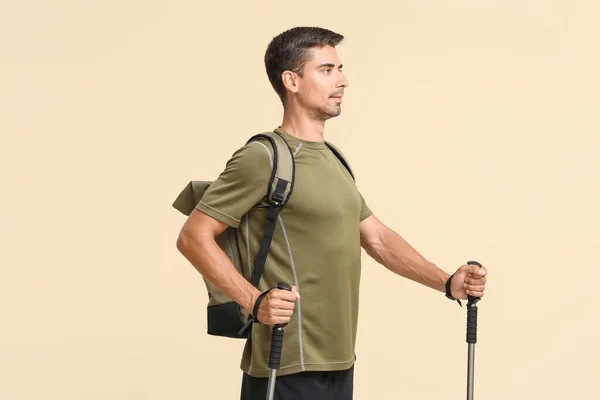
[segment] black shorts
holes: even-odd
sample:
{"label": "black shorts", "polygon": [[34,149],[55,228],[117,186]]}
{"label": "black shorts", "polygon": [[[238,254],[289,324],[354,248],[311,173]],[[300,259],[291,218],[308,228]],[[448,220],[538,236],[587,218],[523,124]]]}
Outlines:
{"label": "black shorts", "polygon": [[[352,400],[353,392],[353,377],[354,365],[350,369],[339,371],[309,371],[276,377],[274,400]],[[240,400],[265,400],[267,394],[268,378],[256,378],[243,373]]]}

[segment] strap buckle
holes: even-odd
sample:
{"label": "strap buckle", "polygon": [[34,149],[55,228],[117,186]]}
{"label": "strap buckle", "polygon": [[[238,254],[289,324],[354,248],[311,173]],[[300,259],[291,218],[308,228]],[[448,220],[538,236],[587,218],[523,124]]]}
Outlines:
{"label": "strap buckle", "polygon": [[276,191],[275,191],[272,196],[272,204],[278,206],[282,204],[284,199],[284,194],[280,192]]}

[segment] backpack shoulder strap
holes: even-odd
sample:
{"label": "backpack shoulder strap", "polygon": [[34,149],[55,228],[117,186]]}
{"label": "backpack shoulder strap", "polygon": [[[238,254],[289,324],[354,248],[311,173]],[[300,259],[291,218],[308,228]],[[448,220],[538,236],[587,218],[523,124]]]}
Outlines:
{"label": "backpack shoulder strap", "polygon": [[271,203],[275,202],[279,203],[281,207],[287,203],[292,193],[294,184],[295,172],[295,166],[294,157],[289,145],[281,135],[275,132],[265,132],[252,136],[247,143],[262,138],[270,142],[273,152],[273,167],[267,194],[267,200]]}
{"label": "backpack shoulder strap", "polygon": [[[288,144],[282,136],[275,132],[267,132],[255,135],[249,139],[247,143],[262,138],[266,139],[270,142],[273,152],[273,165],[271,177],[268,189],[267,196],[270,206],[267,215],[266,226],[258,253],[255,260],[255,264],[252,272],[250,281],[253,286],[257,287],[262,276],[277,222],[277,219],[281,209],[288,201],[292,193],[294,184],[295,170],[294,156]],[[253,321],[257,321],[256,316],[253,316]]]}
{"label": "backpack shoulder strap", "polygon": [[354,180],[355,180],[354,174],[353,173],[347,161],[340,150],[335,146],[331,143],[326,141],[325,142],[328,147],[332,152],[344,166],[348,171]]}

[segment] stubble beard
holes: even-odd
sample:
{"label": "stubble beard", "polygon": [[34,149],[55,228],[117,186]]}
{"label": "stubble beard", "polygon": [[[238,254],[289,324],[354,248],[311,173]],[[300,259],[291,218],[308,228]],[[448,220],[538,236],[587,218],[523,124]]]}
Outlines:
{"label": "stubble beard", "polygon": [[335,106],[315,108],[313,112],[315,118],[322,120],[326,120],[339,116],[341,113],[341,105],[335,105]]}

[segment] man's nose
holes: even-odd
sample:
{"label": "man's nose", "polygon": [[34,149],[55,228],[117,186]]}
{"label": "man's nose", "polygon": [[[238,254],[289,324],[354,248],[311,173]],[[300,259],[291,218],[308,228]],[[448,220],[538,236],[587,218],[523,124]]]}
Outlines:
{"label": "man's nose", "polygon": [[337,83],[337,87],[348,87],[349,83],[344,74],[340,72],[340,78],[339,78]]}

